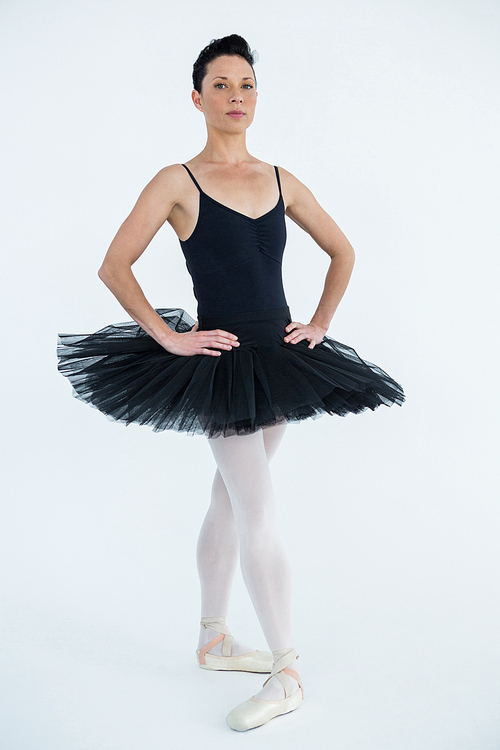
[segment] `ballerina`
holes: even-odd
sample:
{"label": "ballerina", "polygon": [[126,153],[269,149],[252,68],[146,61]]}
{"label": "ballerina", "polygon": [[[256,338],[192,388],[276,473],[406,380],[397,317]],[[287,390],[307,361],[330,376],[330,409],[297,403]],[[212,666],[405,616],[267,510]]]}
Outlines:
{"label": "ballerina", "polygon": [[[196,658],[203,669],[235,670],[270,674],[260,691],[231,710],[225,721],[232,729],[243,732],[302,706],[304,690],[297,668],[292,625],[292,591],[290,566],[276,526],[274,498],[269,463],[280,444],[288,423],[326,414],[344,415],[395,403],[401,405],[405,398],[401,386],[379,367],[361,359],[352,348],[325,335],[348,284],[355,254],[347,238],[305,185],[285,169],[257,159],[246,150],[246,131],[254,119],[257,97],[254,57],[245,39],[235,34],[211,42],[200,54],[193,67],[193,104],[205,117],[208,138],[204,149],[187,163],[166,166],[149,182],[109,247],[98,275],[135,322],[108,326],[91,335],[60,335],[59,369],[71,381],[76,395],[116,420],[150,425],[155,430],[171,429],[207,436],[217,466],[209,506],[198,540],[197,561],[201,587],[201,624]],[[198,303],[196,323],[182,308],[152,308],[131,269],[162,225],[168,221],[179,238]],[[292,319],[283,287],[281,263],[286,239],[285,214],[307,232],[330,259],[323,292],[309,324]],[[259,651],[234,639],[226,623],[233,578],[239,558],[244,580],[270,652]]]}

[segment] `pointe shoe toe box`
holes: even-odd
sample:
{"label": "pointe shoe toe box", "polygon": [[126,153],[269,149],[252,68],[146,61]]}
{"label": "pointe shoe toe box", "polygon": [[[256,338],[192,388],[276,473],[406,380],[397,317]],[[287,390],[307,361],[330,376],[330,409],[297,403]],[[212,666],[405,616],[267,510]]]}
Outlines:
{"label": "pointe shoe toe box", "polygon": [[277,716],[293,711],[301,706],[303,698],[300,687],[294,694],[289,697],[282,700],[274,701],[262,701],[252,698],[237,706],[229,713],[226,719],[227,725],[232,729],[238,731],[245,731],[262,725]]}

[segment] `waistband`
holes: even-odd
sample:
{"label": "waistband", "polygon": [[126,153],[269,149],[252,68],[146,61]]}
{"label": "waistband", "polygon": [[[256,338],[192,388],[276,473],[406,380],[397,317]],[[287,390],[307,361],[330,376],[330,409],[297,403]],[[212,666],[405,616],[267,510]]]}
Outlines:
{"label": "waistband", "polygon": [[209,316],[211,317],[200,316],[198,319],[200,325],[209,328],[207,329],[221,327],[222,323],[231,324],[235,324],[254,321],[259,321],[272,320],[290,317],[290,311],[289,306],[284,306],[286,307],[227,315]]}

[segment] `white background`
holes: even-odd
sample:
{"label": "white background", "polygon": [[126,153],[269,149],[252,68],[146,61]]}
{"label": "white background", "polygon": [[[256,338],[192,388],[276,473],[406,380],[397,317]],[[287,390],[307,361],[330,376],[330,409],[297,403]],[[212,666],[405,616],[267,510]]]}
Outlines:
{"label": "white background", "polygon": [[[108,750],[233,747],[235,742],[258,742],[260,748],[341,748],[345,750],[492,750],[500,744],[499,698],[498,497],[494,473],[498,444],[498,320],[497,313],[499,128],[499,4],[490,0],[361,0],[251,3],[142,0],[3,0],[0,6],[3,252],[2,409],[3,506],[2,517],[2,750]],[[188,160],[205,146],[205,122],[190,100],[192,63],[211,38],[239,32],[259,51],[257,115],[247,137],[251,154],[291,171],[308,186],[350,239],[358,255],[351,283],[328,332],[404,384],[405,406],[290,425],[273,465],[279,520],[294,575],[296,645],[307,698],[301,710],[239,737],[224,724],[227,711],[260,689],[262,676],[205,672],[195,666],[200,604],[194,545],[207,507],[214,464],[206,439],[116,424],[71,397],[70,384],[56,371],[56,332],[88,333],[128,317],[95,275],[108,245],[142,188],[163,165]],[[149,299],[157,307],[183,307],[196,318],[195,302],[177,238],[166,224],[134,269]],[[292,317],[304,321],[314,313],[328,264],[326,255],[290,221],[284,273]],[[237,639],[267,648],[238,570],[228,623]]]}

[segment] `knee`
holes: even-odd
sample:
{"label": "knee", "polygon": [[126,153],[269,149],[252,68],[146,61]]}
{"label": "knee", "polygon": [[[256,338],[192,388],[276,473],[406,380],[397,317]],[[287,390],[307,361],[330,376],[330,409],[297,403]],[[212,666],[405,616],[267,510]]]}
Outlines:
{"label": "knee", "polygon": [[275,516],[274,509],[269,502],[254,502],[242,504],[235,512],[235,518],[240,535],[258,535],[262,536],[267,529],[274,529],[275,521]]}

